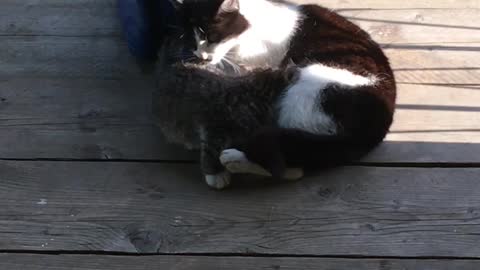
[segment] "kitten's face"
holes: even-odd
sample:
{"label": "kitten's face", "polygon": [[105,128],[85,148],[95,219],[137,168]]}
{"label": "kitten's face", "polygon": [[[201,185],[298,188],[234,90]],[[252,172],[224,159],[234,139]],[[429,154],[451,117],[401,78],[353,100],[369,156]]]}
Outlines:
{"label": "kitten's face", "polygon": [[195,38],[196,44],[195,55],[201,59],[208,61],[213,64],[218,64],[237,44],[237,37],[245,31],[249,25],[246,19],[239,13],[239,0],[184,0],[180,6],[185,23],[185,26]]}

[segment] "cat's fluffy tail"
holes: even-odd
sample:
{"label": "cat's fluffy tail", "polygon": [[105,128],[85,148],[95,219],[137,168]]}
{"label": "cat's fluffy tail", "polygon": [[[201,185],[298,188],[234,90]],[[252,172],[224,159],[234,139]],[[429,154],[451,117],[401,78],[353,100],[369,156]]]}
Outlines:
{"label": "cat's fluffy tail", "polygon": [[253,136],[240,148],[244,152],[249,160],[262,166],[271,173],[274,178],[281,178],[287,168],[297,167],[302,168],[308,167],[315,168],[322,168],[340,165],[358,159],[367,153],[384,138],[378,138],[362,139],[338,135],[318,135],[296,129],[278,128],[275,127],[271,128],[264,128],[260,130]]}

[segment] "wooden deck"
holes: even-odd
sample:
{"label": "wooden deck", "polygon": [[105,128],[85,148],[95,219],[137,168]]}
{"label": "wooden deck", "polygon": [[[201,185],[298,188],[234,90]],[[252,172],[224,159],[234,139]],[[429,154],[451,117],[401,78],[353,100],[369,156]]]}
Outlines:
{"label": "wooden deck", "polygon": [[319,0],[358,23],[383,45],[395,68],[399,89],[398,111],[392,131],[385,143],[362,162],[309,177],[298,183],[280,185],[237,181],[232,189],[221,192],[210,190],[201,180],[194,155],[164,143],[150,116],[152,78],[140,73],[128,53],[119,31],[114,0],[0,0],[0,188],[0,269],[26,270],[91,269],[137,270],[144,269],[200,269],[204,270],[303,269],[393,270],[408,269],[480,269],[480,0],[389,0]]}

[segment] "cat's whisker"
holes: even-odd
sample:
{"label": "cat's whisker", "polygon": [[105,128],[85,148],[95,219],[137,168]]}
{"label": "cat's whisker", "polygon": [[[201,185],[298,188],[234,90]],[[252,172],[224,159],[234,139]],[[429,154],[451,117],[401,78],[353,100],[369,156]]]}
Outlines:
{"label": "cat's whisker", "polygon": [[196,57],[189,57],[181,60],[182,64],[188,63],[188,62],[196,59]]}
{"label": "cat's whisker", "polygon": [[221,60],[224,61],[232,68],[234,72],[238,74],[239,73],[241,73],[241,69],[239,65],[234,62],[233,60],[226,56]]}
{"label": "cat's whisker", "polygon": [[232,69],[233,73],[238,73],[238,70],[235,65],[234,65],[229,61],[225,59],[224,58],[225,63],[227,63],[230,67]]}
{"label": "cat's whisker", "polygon": [[221,61],[216,65],[220,66],[220,69],[224,70],[225,68],[224,62],[222,61]]}

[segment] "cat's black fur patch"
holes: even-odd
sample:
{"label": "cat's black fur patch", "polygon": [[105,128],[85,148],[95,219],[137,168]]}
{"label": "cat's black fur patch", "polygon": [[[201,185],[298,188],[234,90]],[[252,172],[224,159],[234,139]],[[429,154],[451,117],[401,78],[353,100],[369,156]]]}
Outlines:
{"label": "cat's black fur patch", "polygon": [[[179,9],[185,29],[188,29],[190,34],[189,38],[192,39],[193,37],[192,29],[200,29],[201,38],[206,40],[211,44],[219,43],[221,41],[241,34],[248,28],[249,24],[247,20],[235,9],[223,10],[220,6],[225,2],[222,0],[185,0]],[[238,0],[227,0],[233,4]]]}
{"label": "cat's black fur patch", "polygon": [[284,129],[261,131],[248,141],[248,147],[244,149],[249,159],[262,165],[273,173],[281,174],[283,164],[272,165],[272,160],[284,160],[288,166],[307,166],[318,167],[331,166],[360,158],[384,139],[391,125],[395,108],[396,90],[395,79],[388,60],[377,43],[370,38],[369,34],[341,16],[325,8],[315,5],[306,5],[299,7],[304,16],[296,33],[291,40],[289,49],[283,61],[283,67],[292,64],[301,67],[316,63],[348,70],[355,74],[364,76],[375,75],[379,81],[373,86],[358,87],[354,89],[343,89],[338,85],[331,85],[323,90],[321,106],[326,113],[332,117],[340,129],[339,134],[334,136],[316,135],[303,131]]}

